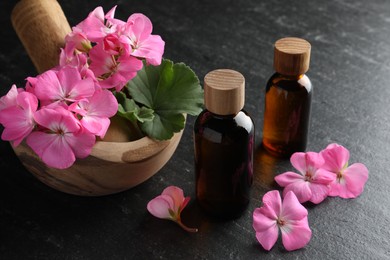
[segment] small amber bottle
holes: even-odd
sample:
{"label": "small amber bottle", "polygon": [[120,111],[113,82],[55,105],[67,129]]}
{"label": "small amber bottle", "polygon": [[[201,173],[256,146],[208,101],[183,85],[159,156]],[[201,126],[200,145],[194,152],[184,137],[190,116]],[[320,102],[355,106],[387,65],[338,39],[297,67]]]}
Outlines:
{"label": "small amber bottle", "polygon": [[309,42],[303,39],[292,37],[277,40],[274,47],[274,68],[276,72],[269,80],[266,87],[263,135],[262,145],[272,154],[282,157],[289,157],[293,152],[305,151],[307,143],[310,116],[312,93],[312,85],[310,80],[305,74],[309,68],[311,46]]}
{"label": "small amber bottle", "polygon": [[218,218],[230,219],[240,216],[247,206],[250,199],[250,189],[253,179],[253,168],[254,124],[249,115],[243,110],[245,95],[245,80],[242,74],[234,70],[220,69],[209,72],[205,77],[204,82],[205,109],[198,117],[195,123],[194,128],[195,167],[196,181],[196,198],[201,208],[208,214]]}

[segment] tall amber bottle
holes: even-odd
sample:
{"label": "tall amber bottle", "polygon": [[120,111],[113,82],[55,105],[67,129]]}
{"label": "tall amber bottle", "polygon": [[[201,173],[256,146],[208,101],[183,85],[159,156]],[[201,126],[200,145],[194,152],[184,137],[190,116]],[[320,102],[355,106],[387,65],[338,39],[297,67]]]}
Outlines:
{"label": "tall amber bottle", "polygon": [[282,157],[289,157],[293,152],[305,151],[308,138],[312,93],[312,85],[310,80],[305,74],[309,68],[311,47],[310,43],[303,39],[292,37],[277,40],[274,47],[274,68],[276,72],[269,80],[266,87],[263,135],[262,141],[264,148],[273,154]]}
{"label": "tall amber bottle", "polygon": [[253,178],[254,125],[252,120],[243,109],[245,96],[245,78],[238,72],[226,69],[220,69],[209,72],[205,77],[204,81],[205,109],[198,117],[195,123],[194,128],[195,167],[196,181],[196,197],[199,204],[204,211],[213,217],[228,219],[240,216],[247,206],[250,199],[250,189]]}

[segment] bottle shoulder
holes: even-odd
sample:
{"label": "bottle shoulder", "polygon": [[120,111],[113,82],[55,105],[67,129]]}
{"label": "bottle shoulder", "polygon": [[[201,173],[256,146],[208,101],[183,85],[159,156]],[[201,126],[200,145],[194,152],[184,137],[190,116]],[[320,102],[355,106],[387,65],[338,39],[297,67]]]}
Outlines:
{"label": "bottle shoulder", "polygon": [[300,75],[296,76],[286,76],[276,72],[270,78],[267,83],[266,87],[267,91],[271,88],[276,88],[281,90],[290,91],[304,91],[310,94],[313,90],[313,86],[311,81],[309,77],[305,74]]}
{"label": "bottle shoulder", "polygon": [[209,128],[221,133],[231,131],[238,128],[243,128],[249,133],[254,131],[254,124],[252,119],[246,111],[242,110],[235,115],[224,116],[216,115],[205,109],[205,110],[201,112],[197,118],[194,127],[195,131],[200,128]]}

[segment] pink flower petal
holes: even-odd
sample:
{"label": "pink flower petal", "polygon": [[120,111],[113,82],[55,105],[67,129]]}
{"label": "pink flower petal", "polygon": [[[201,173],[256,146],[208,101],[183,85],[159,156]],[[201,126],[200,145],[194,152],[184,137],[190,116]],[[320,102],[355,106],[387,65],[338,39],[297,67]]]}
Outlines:
{"label": "pink flower petal", "polygon": [[94,134],[87,132],[83,132],[79,133],[79,132],[74,134],[65,136],[66,141],[70,146],[76,157],[77,158],[84,158],[90,155],[93,147],[96,142],[96,138]]}
{"label": "pink flower petal", "polygon": [[282,187],[284,187],[290,184],[297,182],[300,182],[305,179],[304,178],[301,174],[298,174],[294,172],[286,172],[279,175],[275,176],[275,181]]}
{"label": "pink flower petal", "polygon": [[317,169],[321,167],[324,163],[324,160],[321,154],[320,153],[312,152],[307,152],[305,155],[306,163],[308,168],[306,169],[308,170]]}
{"label": "pink flower petal", "polygon": [[302,180],[303,181],[293,183],[289,185],[286,186],[283,191],[283,196],[286,196],[289,191],[291,191],[295,194],[301,204],[302,203],[310,200],[312,196],[312,192],[310,188],[310,182],[309,182]]}
{"label": "pink flower petal", "polygon": [[277,240],[278,234],[278,226],[281,230],[283,243],[287,250],[294,250],[305,246],[309,241],[311,237],[311,231],[308,225],[307,216],[308,212],[299,202],[297,198],[293,192],[288,192],[280,206],[281,206],[280,214],[273,216],[273,207],[281,201],[279,191],[270,191],[263,196],[267,195],[266,199],[263,198],[264,203],[263,207],[256,209],[253,214],[253,227],[256,232],[256,237],[259,242],[266,250],[270,250]]}
{"label": "pink flower petal", "polygon": [[70,146],[65,142],[63,138],[55,134],[49,134],[42,132],[37,131],[30,134],[27,138],[27,144],[37,153],[44,163],[51,167],[60,169],[64,169],[70,167],[74,162],[76,158]]}
{"label": "pink flower petal", "polygon": [[178,212],[179,207],[183,204],[184,198],[185,200],[183,190],[175,186],[170,186],[166,188],[165,188],[161,195],[166,195],[171,197],[174,203],[174,207],[172,207],[172,209],[174,212]]}
{"label": "pink flower petal", "polygon": [[40,125],[49,129],[54,132],[60,130],[64,133],[71,133],[79,131],[80,127],[77,121],[74,117],[72,113],[60,106],[54,108],[56,109],[48,108],[43,108],[34,114],[35,121]]}
{"label": "pink flower petal", "polygon": [[46,100],[50,101],[57,100],[61,100],[63,97],[63,91],[62,87],[54,70],[48,70],[39,76],[37,79],[34,90],[37,97],[41,100]]}
{"label": "pink flower petal", "polygon": [[305,173],[307,169],[306,158],[305,153],[301,152],[297,152],[291,155],[290,161],[293,167],[299,171],[301,173]]}
{"label": "pink flower petal", "polygon": [[335,182],[330,185],[330,188],[328,196],[334,197],[338,196],[344,198],[350,198],[350,196],[352,196],[348,191],[346,187],[346,182],[344,178],[340,179],[335,180]]}
{"label": "pink flower petal", "polygon": [[110,122],[109,118],[100,117],[96,116],[91,116],[87,115],[80,120],[81,123],[84,128],[91,133],[102,138],[104,138],[110,124]]}
{"label": "pink flower petal", "polygon": [[276,222],[274,222],[274,225],[270,227],[266,230],[261,232],[256,232],[256,237],[258,241],[262,246],[264,249],[268,251],[273,247],[277,240],[278,236],[278,227],[276,224]]}
{"label": "pink flower petal", "polygon": [[146,16],[140,13],[134,13],[129,17],[127,21],[129,27],[130,26],[131,27],[130,31],[132,34],[130,35],[130,39],[137,39],[138,41],[142,41],[146,39],[152,32],[152,24],[149,18]]}
{"label": "pink flower petal", "polygon": [[125,33],[130,40],[130,44],[132,45],[133,49],[133,56],[146,59],[147,63],[154,65],[160,65],[164,51],[165,43],[160,36],[156,35],[151,35],[152,31],[152,24],[148,17],[142,14],[134,14],[129,17],[125,29]]}
{"label": "pink flower petal", "polygon": [[69,167],[75,162],[76,157],[81,158],[88,156],[95,142],[95,136],[88,132],[80,132],[80,125],[72,113],[61,106],[52,107],[52,108],[45,107],[35,113],[34,117],[37,123],[43,127],[48,128],[43,132],[34,132],[28,136],[27,143],[38,155],[45,163],[51,167],[62,169]]}
{"label": "pink flower petal", "polygon": [[340,145],[336,144],[329,144],[325,150],[321,151],[321,153],[325,161],[325,163],[322,167],[323,169],[336,173],[338,172],[345,167],[348,162],[350,155],[348,150],[344,147]]}
{"label": "pink flower petal", "polygon": [[186,207],[189,202],[191,198],[189,197],[185,197],[185,199],[184,199],[180,208],[180,214],[182,210]]}
{"label": "pink flower petal", "polygon": [[299,220],[307,216],[308,212],[305,207],[302,206],[294,193],[290,191],[284,196],[281,215],[281,218],[287,220]]}
{"label": "pink flower petal", "polygon": [[161,64],[162,58],[164,51],[165,43],[159,35],[150,35],[147,39],[142,42],[138,48],[133,51],[132,55],[136,57],[145,58],[147,62],[147,63],[152,65],[157,66]]}
{"label": "pink flower petal", "polygon": [[310,186],[311,192],[311,197],[309,201],[310,201],[315,204],[319,204],[320,203],[328,196],[330,188],[330,186],[328,185],[313,183],[312,182]]}
{"label": "pink flower petal", "polygon": [[368,170],[364,164],[359,163],[355,163],[350,166],[342,172],[342,179],[336,179],[331,185],[330,196],[339,196],[343,198],[355,198],[363,192],[365,184],[368,179]]}
{"label": "pink flower petal", "polygon": [[109,19],[114,19],[115,13],[117,6],[116,4],[115,6],[110,9],[106,14],[104,18]]}
{"label": "pink flower petal", "polygon": [[100,81],[100,87],[109,89],[114,88],[119,92],[124,86],[127,82],[137,75],[137,73],[143,66],[143,65],[142,61],[132,56],[128,57],[127,58],[123,56],[122,56],[118,58],[118,62],[115,73],[114,72],[111,76],[104,80]]}
{"label": "pink flower petal", "polygon": [[91,63],[89,68],[93,71],[96,77],[98,77],[102,75],[107,73],[111,73],[111,68],[115,68],[116,64],[112,56],[104,50],[104,45],[102,44],[98,44],[92,48],[89,53],[89,56],[91,60]]}
{"label": "pink flower petal", "polygon": [[147,204],[147,208],[150,213],[154,216],[158,218],[167,219],[173,219],[170,213],[169,214],[169,209],[172,209],[174,206],[174,202],[171,196],[167,195],[160,195],[153,199]]}
{"label": "pink flower petal", "polygon": [[253,217],[253,228],[254,228],[256,232],[262,232],[267,230],[271,227],[276,225],[276,221],[278,217],[274,215],[274,212],[270,206],[266,204],[264,204],[261,208],[257,208],[254,210]]}
{"label": "pink flower petal", "polygon": [[[253,213],[253,227],[256,232],[256,237],[257,239],[264,249],[269,250],[273,247],[277,240],[278,236],[278,228],[276,220],[278,218],[275,214],[274,209],[269,205],[273,203],[268,200],[267,204],[265,204],[260,208],[255,209]],[[272,199],[271,200],[275,199],[276,201],[280,200],[280,194],[278,199],[276,195],[275,191],[268,195],[268,199]]]}
{"label": "pink flower petal", "polygon": [[281,227],[282,239],[283,244],[286,249],[286,250],[290,251],[302,248],[307,245],[311,238],[312,233],[309,227],[307,217],[304,217],[304,218],[300,220],[290,221],[286,227]]}
{"label": "pink flower petal", "polygon": [[88,114],[90,115],[102,117],[111,117],[115,115],[118,109],[118,103],[115,97],[112,93],[111,91],[106,90],[102,90],[100,91],[96,91],[94,95],[91,98],[89,103],[88,104]]}
{"label": "pink flower petal", "polygon": [[0,122],[4,127],[2,134],[2,139],[8,141],[13,141],[13,146],[18,146],[23,140],[26,137],[31,133],[34,127],[34,123],[33,120],[29,120],[26,116],[26,112],[22,110],[19,107],[15,106],[2,110],[0,113]]}
{"label": "pink flower petal", "polygon": [[58,71],[57,76],[59,81],[61,85],[62,90],[66,93],[70,93],[75,85],[81,80],[81,77],[77,69],[70,67],[65,67]]}
{"label": "pink flower petal", "polygon": [[[71,101],[81,100],[81,99],[90,97],[94,94],[95,90],[95,84],[92,78],[87,78],[76,82],[73,86],[72,84],[72,88],[68,93],[66,100]],[[78,75],[80,73],[76,70]]]}
{"label": "pink flower petal", "polygon": [[367,168],[364,164],[358,163],[357,163],[350,165],[344,172],[344,176],[346,180],[348,190],[356,197],[360,195],[363,191],[366,182],[367,182],[368,178],[368,174],[369,172]]}
{"label": "pink flower petal", "polygon": [[280,213],[282,209],[282,202],[279,191],[275,190],[273,190],[268,192],[264,195],[262,200],[264,204],[269,206],[270,208],[270,217],[276,219],[277,217]]}
{"label": "pink flower petal", "polygon": [[105,30],[106,26],[104,24],[104,13],[103,9],[101,6],[97,7],[90,13],[86,19],[79,23],[76,27],[77,27],[86,34],[87,38],[91,41],[97,42],[98,41],[102,39],[103,39],[106,34]]}
{"label": "pink flower petal", "polygon": [[4,109],[0,111],[0,122],[5,128],[2,134],[2,140],[13,141],[13,145],[15,146],[19,145],[22,140],[29,135],[34,128],[35,127],[34,114],[38,106],[38,101],[36,97],[32,94],[28,92],[20,92],[15,99],[15,105]]}
{"label": "pink flower petal", "polygon": [[6,108],[17,105],[16,104],[16,97],[17,97],[19,92],[16,86],[17,85],[12,85],[11,89],[8,92],[8,93],[0,98],[0,111]]}
{"label": "pink flower petal", "polygon": [[319,169],[315,171],[313,178],[311,182],[314,183],[328,185],[333,182],[337,175],[332,172],[323,169]]}

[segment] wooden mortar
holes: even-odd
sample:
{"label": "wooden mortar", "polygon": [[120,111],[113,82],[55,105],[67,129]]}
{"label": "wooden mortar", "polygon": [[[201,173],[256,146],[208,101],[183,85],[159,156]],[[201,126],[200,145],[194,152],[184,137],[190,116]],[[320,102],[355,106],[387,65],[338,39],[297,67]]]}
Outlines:
{"label": "wooden mortar", "polygon": [[[170,140],[162,141],[157,141],[147,137],[132,141],[127,140],[123,131],[110,127],[107,133],[107,141],[97,141],[88,157],[83,159],[79,159],[69,168],[62,170],[51,168],[44,164],[36,154],[24,142],[18,146],[13,148],[23,165],[38,179],[49,186],[57,190],[71,194],[85,196],[99,196],[111,194],[123,191],[142,183],[158,172],[167,162],[173,154],[180,141],[183,131],[175,134]],[[72,30],[58,2],[54,0],[21,0],[14,8],[11,17],[13,26],[38,72],[41,73],[58,65],[60,49],[65,43],[65,36]]]}

